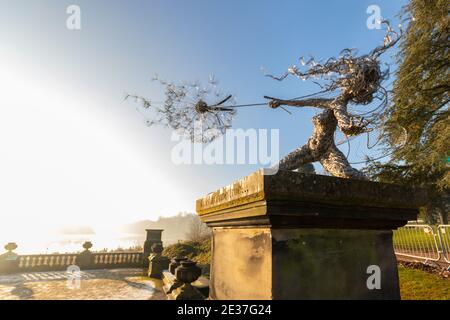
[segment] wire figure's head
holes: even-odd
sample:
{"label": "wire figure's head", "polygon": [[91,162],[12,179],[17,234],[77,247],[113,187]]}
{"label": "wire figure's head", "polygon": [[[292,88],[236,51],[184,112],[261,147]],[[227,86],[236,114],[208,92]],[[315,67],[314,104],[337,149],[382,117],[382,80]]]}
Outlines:
{"label": "wire figure's head", "polygon": [[348,57],[341,59],[342,63],[342,67],[338,76],[331,83],[331,87],[335,88],[340,88],[342,93],[345,98],[357,104],[366,104],[371,103],[379,90],[382,82],[387,76],[387,72],[382,72],[378,61],[367,56],[361,57]]}
{"label": "wire figure's head", "polygon": [[380,65],[379,56],[397,43],[402,35],[393,30],[387,21],[381,21],[388,26],[383,45],[377,47],[368,54],[358,56],[356,51],[352,49],[346,49],[342,50],[338,58],[329,58],[325,63],[316,62],[312,57],[306,64],[301,56],[300,61],[301,65],[309,67],[306,71],[302,71],[295,65],[289,68],[287,72],[279,77],[271,75],[266,75],[274,79],[281,81],[290,75],[293,75],[303,80],[314,79],[319,79],[325,82],[321,86],[325,92],[329,92],[340,89],[343,97],[357,104],[369,104],[380,91],[383,96],[385,91],[381,84],[389,75],[389,70],[382,71]]}

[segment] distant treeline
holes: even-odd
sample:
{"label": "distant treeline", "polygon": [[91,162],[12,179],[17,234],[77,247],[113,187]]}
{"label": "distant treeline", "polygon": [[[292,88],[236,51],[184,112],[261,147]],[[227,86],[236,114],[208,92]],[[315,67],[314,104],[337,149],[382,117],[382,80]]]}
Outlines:
{"label": "distant treeline", "polygon": [[167,217],[159,217],[157,221],[147,220],[143,220],[139,221],[129,224],[123,226],[120,230],[125,233],[132,234],[145,234],[145,229],[164,229],[163,234],[163,241],[167,244],[175,243],[179,241],[187,240],[188,236],[193,220],[198,219],[196,214],[188,213],[183,212],[175,216]]}

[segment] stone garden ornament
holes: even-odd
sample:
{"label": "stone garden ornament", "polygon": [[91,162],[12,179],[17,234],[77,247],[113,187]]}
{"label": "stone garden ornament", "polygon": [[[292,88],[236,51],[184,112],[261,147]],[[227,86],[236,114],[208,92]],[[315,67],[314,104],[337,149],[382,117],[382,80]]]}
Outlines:
{"label": "stone garden ornament", "polygon": [[[329,174],[342,178],[365,179],[363,174],[351,166],[346,157],[337,147],[334,138],[337,128],[348,138],[372,131],[382,123],[381,113],[387,104],[388,93],[381,83],[389,76],[389,70],[381,70],[379,57],[398,42],[402,34],[401,27],[399,32],[394,31],[386,20],[381,22],[387,26],[384,43],[365,55],[358,55],[354,49],[344,49],[338,58],[329,58],[325,63],[317,62],[312,57],[306,64],[302,56],[299,60],[302,67],[292,66],[282,76],[265,75],[280,82],[292,75],[302,80],[314,80],[322,88],[320,92],[306,96],[290,99],[282,99],[265,96],[269,102],[240,105],[235,105],[232,95],[222,95],[217,89],[217,81],[211,76],[207,87],[202,87],[199,83],[187,84],[175,84],[160,80],[157,76],[153,78],[165,87],[165,101],[158,107],[148,99],[134,95],[126,96],[141,102],[143,107],[152,111],[151,120],[147,120],[148,125],[160,124],[176,130],[181,129],[191,141],[206,143],[210,142],[230,128],[236,108],[267,105],[272,108],[282,108],[287,111],[283,106],[296,107],[314,107],[323,111],[313,118],[314,131],[306,144],[290,153],[281,160],[278,167],[283,170],[295,170],[309,163],[318,161]],[[367,105],[375,99],[382,102],[374,109],[365,113],[353,114],[348,110],[350,105]],[[194,130],[197,122],[201,123],[202,130]],[[319,98],[326,94],[334,94],[334,97]]]}

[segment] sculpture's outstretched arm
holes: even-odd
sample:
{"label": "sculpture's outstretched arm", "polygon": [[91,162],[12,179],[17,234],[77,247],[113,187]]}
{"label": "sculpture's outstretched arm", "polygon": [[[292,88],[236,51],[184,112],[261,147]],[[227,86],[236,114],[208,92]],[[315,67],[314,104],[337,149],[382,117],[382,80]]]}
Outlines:
{"label": "sculpture's outstretched arm", "polygon": [[320,99],[316,98],[300,100],[286,100],[274,98],[266,96],[263,98],[270,99],[269,106],[272,108],[276,108],[282,106],[282,105],[300,107],[315,107],[325,109],[329,109],[331,104],[334,100],[335,99]]}
{"label": "sculpture's outstretched arm", "polygon": [[315,98],[299,100],[286,100],[263,96],[267,99],[271,99],[268,105],[272,108],[276,108],[282,106],[282,105],[300,107],[314,107],[331,110],[336,118],[338,126],[343,133],[348,136],[356,135],[364,132],[366,125],[362,118],[353,116],[347,112],[347,107],[348,101],[343,95],[333,99]]}

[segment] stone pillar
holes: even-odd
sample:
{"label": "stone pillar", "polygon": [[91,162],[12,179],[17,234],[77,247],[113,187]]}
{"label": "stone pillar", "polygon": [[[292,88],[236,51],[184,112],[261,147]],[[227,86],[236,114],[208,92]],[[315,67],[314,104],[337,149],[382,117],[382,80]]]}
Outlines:
{"label": "stone pillar", "polygon": [[0,255],[0,274],[6,274],[18,272],[19,262],[19,256],[14,252],[13,251],[18,247],[16,243],[12,242],[10,242],[4,246],[5,250],[7,250],[7,252],[5,253]]}
{"label": "stone pillar", "polygon": [[264,170],[260,170],[197,201],[197,212],[203,221],[213,228],[213,240],[210,291],[210,299],[400,299],[397,267],[392,242],[392,230],[404,225],[410,220],[416,220],[419,206],[425,202],[425,194],[423,190],[402,186],[365,181],[352,180],[320,175],[307,175],[290,171],[280,171],[275,175],[267,175]]}
{"label": "stone pillar", "polygon": [[77,255],[75,264],[82,269],[88,269],[94,267],[95,263],[95,258],[94,254],[90,251],[93,245],[90,241],[87,241],[83,243],[83,245],[84,251],[83,251]]}
{"label": "stone pillar", "polygon": [[157,243],[152,245],[151,250],[152,248],[152,253],[149,258],[149,265],[148,276],[154,278],[161,279],[162,277],[163,271],[167,269],[169,266],[170,261],[168,257],[162,256],[163,246]]}
{"label": "stone pillar", "polygon": [[143,254],[143,267],[148,269],[149,265],[149,257],[152,252],[151,248],[153,244],[160,244],[162,247],[162,229],[146,229],[146,239],[144,243]]}

